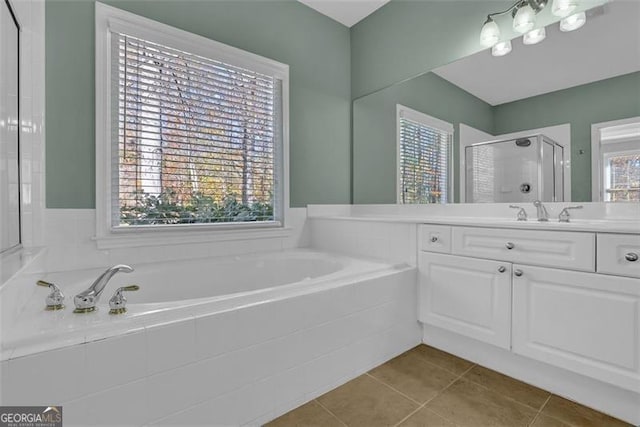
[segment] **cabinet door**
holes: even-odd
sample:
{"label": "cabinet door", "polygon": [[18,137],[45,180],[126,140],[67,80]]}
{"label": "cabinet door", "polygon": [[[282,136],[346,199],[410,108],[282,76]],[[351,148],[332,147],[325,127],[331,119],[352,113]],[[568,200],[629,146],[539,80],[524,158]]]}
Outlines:
{"label": "cabinet door", "polygon": [[513,296],[513,352],[629,389],[640,393],[640,281],[636,279],[518,265],[514,265]]}
{"label": "cabinet door", "polygon": [[511,312],[511,267],[509,263],[422,252],[419,261],[419,321],[432,325],[510,350]]}

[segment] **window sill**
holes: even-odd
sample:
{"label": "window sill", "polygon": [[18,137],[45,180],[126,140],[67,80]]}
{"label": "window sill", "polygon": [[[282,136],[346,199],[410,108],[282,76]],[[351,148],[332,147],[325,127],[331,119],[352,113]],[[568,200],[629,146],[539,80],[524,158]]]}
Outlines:
{"label": "window sill", "polygon": [[291,236],[293,230],[289,227],[283,227],[276,223],[247,225],[230,223],[222,225],[192,225],[167,229],[162,226],[158,227],[125,227],[111,230],[111,234],[94,237],[98,249],[105,249],[137,247],[216,242],[260,239],[283,238]]}

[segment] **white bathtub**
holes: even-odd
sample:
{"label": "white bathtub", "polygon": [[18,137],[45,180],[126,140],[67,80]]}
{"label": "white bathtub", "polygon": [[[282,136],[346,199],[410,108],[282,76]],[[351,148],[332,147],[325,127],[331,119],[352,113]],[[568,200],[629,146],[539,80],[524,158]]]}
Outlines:
{"label": "white bathtub", "polygon": [[[102,270],[86,270],[35,275],[23,274],[12,286],[33,287],[33,292],[21,294],[26,302],[20,310],[8,308],[6,298],[1,302],[11,314],[2,324],[2,404],[64,404],[65,425],[85,425],[88,408],[104,417],[99,423],[110,424],[111,408],[124,406],[131,414],[131,426],[155,422],[178,425],[200,424],[227,425],[262,423],[404,351],[421,341],[415,305],[415,268],[403,264],[395,265],[307,250],[294,250],[283,252],[136,265],[133,273],[116,275],[107,286],[95,313],[73,314],[73,296],[90,285]],[[47,290],[33,285],[38,278],[57,283],[66,294],[66,310],[56,312],[43,311]],[[128,293],[128,312],[121,315],[108,315],[108,300],[118,286],[137,283],[142,290]],[[60,378],[74,378],[70,384],[60,383]],[[24,384],[42,384],[36,391]],[[231,405],[230,400],[244,402],[244,406]],[[74,379],[83,371],[88,378]],[[208,418],[213,411],[219,419]]]}

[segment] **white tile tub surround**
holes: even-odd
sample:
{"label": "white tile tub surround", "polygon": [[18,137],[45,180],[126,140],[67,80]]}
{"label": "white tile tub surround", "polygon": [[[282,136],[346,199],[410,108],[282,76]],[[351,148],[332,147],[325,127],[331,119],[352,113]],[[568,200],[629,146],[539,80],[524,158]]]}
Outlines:
{"label": "white tile tub surround", "polygon": [[311,293],[243,307],[237,310],[184,318],[170,324],[149,326],[129,334],[2,362],[1,404],[63,404],[66,425],[109,424],[120,422],[129,425],[249,424],[256,425],[272,419],[418,344],[422,340],[415,307],[416,269],[406,268],[389,271],[366,280],[357,280]]}
{"label": "white tile tub surround", "polygon": [[337,218],[328,218],[320,217],[308,219],[312,247],[325,251],[359,257],[368,257],[392,263],[399,263],[403,262],[416,266],[417,240],[417,228],[416,224],[396,222],[380,222],[373,220],[362,221],[352,220],[341,216]]}
{"label": "white tile tub surround", "polygon": [[105,267],[120,263],[131,264],[147,262],[161,262],[167,260],[185,259],[243,254],[279,250],[298,247],[305,247],[309,245],[309,232],[306,223],[306,208],[289,208],[287,222],[290,229],[286,236],[270,237],[263,238],[163,245],[125,248],[114,248],[106,250],[98,249],[94,240],[95,230],[95,209],[46,209],[45,214],[45,245],[47,249],[43,271],[51,272],[73,270],[81,268]]}

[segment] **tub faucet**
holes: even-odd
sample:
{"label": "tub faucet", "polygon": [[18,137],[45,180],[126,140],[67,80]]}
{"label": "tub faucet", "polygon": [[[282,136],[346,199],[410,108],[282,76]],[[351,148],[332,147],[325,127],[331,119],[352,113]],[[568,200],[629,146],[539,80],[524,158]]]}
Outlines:
{"label": "tub faucet", "polygon": [[98,277],[88,289],[80,293],[74,297],[74,303],[76,307],[73,313],[86,313],[94,311],[97,303],[109,280],[118,272],[130,273],[134,271],[134,269],[126,265],[116,265],[108,269]]}
{"label": "tub faucet", "polygon": [[533,204],[537,209],[537,220],[543,222],[545,222],[549,220],[549,214],[546,208],[542,203],[540,200],[537,200],[533,202]]}

